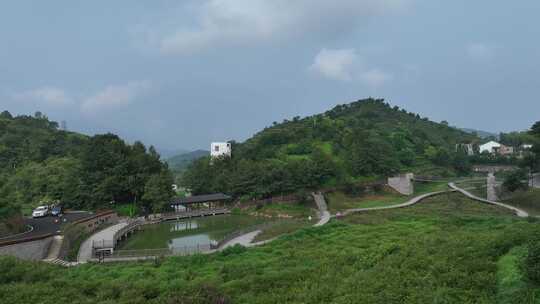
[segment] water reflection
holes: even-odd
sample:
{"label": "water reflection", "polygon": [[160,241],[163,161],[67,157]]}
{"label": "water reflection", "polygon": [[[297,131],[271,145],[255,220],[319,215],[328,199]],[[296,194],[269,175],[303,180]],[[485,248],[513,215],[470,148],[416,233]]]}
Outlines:
{"label": "water reflection", "polygon": [[215,244],[223,239],[230,233],[265,222],[267,219],[241,215],[222,215],[209,217],[188,219],[171,222],[163,222],[158,224],[145,226],[144,229],[134,234],[122,242],[119,249],[128,250],[146,249],[181,248],[203,246],[209,246],[209,244]]}
{"label": "water reflection", "polygon": [[198,223],[196,220],[192,220],[190,221],[176,222],[172,224],[170,228],[170,232],[176,232],[192,230],[200,228],[199,227]]}
{"label": "water reflection", "polygon": [[198,234],[196,235],[186,236],[169,240],[169,248],[173,249],[177,248],[190,247],[195,247],[199,245],[208,245],[216,241],[211,239],[209,234]]}

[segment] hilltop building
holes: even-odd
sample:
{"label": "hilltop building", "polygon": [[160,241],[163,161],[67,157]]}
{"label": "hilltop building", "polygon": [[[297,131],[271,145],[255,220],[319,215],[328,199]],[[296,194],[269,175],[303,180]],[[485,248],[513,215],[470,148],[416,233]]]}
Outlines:
{"label": "hilltop building", "polygon": [[491,154],[492,154],[497,152],[495,151],[501,147],[501,144],[497,142],[493,141],[491,141],[480,146],[480,153],[482,153],[487,152]]}
{"label": "hilltop building", "polygon": [[480,146],[480,153],[482,153],[486,152],[492,154],[496,154],[500,155],[505,156],[513,155],[515,151],[514,147],[504,145],[494,141],[490,141],[490,142],[484,144]]}
{"label": "hilltop building", "polygon": [[231,157],[232,153],[232,148],[230,143],[226,142],[215,142],[211,143],[211,148],[210,153],[212,158],[220,157],[222,156]]}

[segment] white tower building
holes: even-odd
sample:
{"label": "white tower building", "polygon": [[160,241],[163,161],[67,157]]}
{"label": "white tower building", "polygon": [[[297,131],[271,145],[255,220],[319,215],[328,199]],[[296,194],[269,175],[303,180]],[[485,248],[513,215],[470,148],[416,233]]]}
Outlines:
{"label": "white tower building", "polygon": [[214,142],[212,143],[211,144],[211,148],[210,153],[212,158],[223,156],[231,157],[232,153],[232,148],[230,143],[224,142]]}

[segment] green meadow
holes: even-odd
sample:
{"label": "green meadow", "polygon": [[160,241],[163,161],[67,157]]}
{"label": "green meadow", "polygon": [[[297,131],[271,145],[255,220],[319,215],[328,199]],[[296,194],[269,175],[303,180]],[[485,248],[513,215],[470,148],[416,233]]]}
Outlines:
{"label": "green meadow", "polygon": [[91,264],[70,268],[20,261],[13,258],[0,258],[0,297],[3,303],[270,303],[508,303],[540,303],[540,287],[526,278],[524,262],[528,242],[540,235],[537,221],[519,219],[505,210],[471,201],[458,194],[443,194],[420,203],[410,208],[372,212],[353,215],[319,228],[306,228],[284,236],[269,244],[258,248],[235,247],[216,254],[168,258],[150,262],[111,264],[105,265]]}

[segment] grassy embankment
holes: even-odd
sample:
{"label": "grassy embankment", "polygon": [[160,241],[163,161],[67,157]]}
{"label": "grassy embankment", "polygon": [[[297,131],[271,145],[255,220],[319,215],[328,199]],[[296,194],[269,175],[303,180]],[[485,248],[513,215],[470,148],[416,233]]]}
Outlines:
{"label": "grassy embankment", "polygon": [[523,209],[529,213],[534,216],[540,216],[540,189],[530,189],[527,191],[521,191],[514,194],[511,198],[504,201],[504,202],[519,208]]}
{"label": "grassy embankment", "polygon": [[[262,232],[253,240],[256,242],[271,239],[284,234],[288,234],[303,228],[309,227],[318,221],[316,209],[312,204],[290,203],[285,204],[270,204],[260,207],[261,208],[252,207],[241,210],[241,213],[276,219],[280,219],[279,224],[277,225],[272,225],[262,230]],[[311,221],[308,219],[311,215]]]}
{"label": "grassy embankment", "polygon": [[523,278],[521,265],[523,245],[538,232],[538,225],[512,216],[506,210],[473,202],[457,194],[447,194],[427,200],[410,208],[374,212],[354,215],[323,227],[303,229],[291,235],[285,236],[266,246],[247,250],[237,246],[219,254],[171,258],[154,262],[101,265],[90,264],[70,269],[39,263],[23,262],[10,258],[0,258],[0,298],[6,303],[251,303],[540,303],[540,287],[532,285]]}

